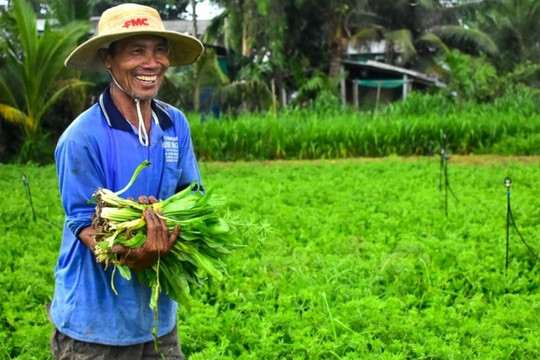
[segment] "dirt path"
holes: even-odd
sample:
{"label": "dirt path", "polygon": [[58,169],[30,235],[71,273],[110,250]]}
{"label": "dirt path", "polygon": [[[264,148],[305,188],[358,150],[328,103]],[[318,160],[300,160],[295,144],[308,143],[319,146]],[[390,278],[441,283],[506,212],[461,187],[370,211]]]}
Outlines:
{"label": "dirt path", "polygon": [[[487,165],[501,163],[503,164],[520,162],[525,163],[535,163],[540,164],[540,156],[509,156],[487,155],[450,155],[447,161],[450,163],[480,165]],[[325,162],[329,163],[349,161],[357,161],[361,162],[368,161],[385,161],[389,159],[399,159],[403,161],[412,161],[425,160],[429,157],[422,157],[417,156],[411,157],[401,157],[393,156],[391,157],[369,158],[359,158],[312,160],[271,160],[247,162],[241,161],[241,162],[259,165],[271,165],[275,163],[279,163],[282,164],[287,163],[291,165],[304,162]],[[214,164],[224,166],[229,166],[235,164],[235,162],[208,162],[208,164]],[[439,161],[439,156],[434,156],[429,158],[434,161]]]}

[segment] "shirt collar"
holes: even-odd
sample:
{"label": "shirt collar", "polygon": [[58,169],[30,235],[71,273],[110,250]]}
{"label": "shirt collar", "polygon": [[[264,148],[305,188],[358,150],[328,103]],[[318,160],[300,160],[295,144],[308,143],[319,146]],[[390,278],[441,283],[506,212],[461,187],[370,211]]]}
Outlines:
{"label": "shirt collar", "polygon": [[[99,104],[109,126],[118,129],[126,131],[133,131],[131,124],[127,120],[120,112],[114,103],[110,94],[110,87],[107,87],[101,95],[99,99]],[[152,98],[151,103],[151,107],[158,119],[159,124],[162,130],[165,130],[173,126],[173,122],[165,108],[165,104]]]}

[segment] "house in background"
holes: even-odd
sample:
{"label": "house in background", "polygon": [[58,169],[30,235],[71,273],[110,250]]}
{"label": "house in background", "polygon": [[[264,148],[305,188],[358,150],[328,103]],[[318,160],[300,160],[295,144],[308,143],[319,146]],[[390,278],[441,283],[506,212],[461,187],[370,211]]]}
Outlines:
{"label": "house in background", "polygon": [[380,102],[392,102],[401,99],[405,99],[410,92],[414,90],[424,90],[429,87],[444,87],[445,85],[436,77],[431,76],[415,71],[373,60],[342,60],[342,70],[348,74],[347,78],[343,79],[341,83],[342,102],[354,105],[357,108],[377,108]]}
{"label": "house in background", "polygon": [[[347,77],[341,81],[341,90],[342,102],[351,104],[357,108],[377,108],[381,102],[391,102],[406,98],[409,93],[414,90],[424,90],[432,86],[441,87],[445,86],[437,76],[429,75],[402,67],[385,63],[386,53],[386,45],[384,40],[355,47],[350,46],[348,50],[348,57],[342,61],[342,71],[347,73]],[[396,48],[394,52],[399,54],[400,50]],[[398,55],[397,61],[399,65],[400,60]]]}

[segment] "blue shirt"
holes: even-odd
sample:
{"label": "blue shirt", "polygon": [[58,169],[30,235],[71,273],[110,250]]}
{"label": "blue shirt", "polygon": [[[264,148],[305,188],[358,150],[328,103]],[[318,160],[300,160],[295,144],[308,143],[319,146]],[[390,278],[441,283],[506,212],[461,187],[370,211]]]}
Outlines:
{"label": "blue shirt", "polygon": [[[95,203],[87,203],[99,186],[116,192],[126,186],[138,165],[147,159],[152,164],[143,169],[131,187],[120,196],[137,198],[141,195],[154,196],[159,199],[167,198],[196,180],[201,183],[199,168],[194,154],[190,132],[186,118],[178,109],[157,100],[152,101],[153,118],[148,147],[141,145],[137,131],[123,116],[115,106],[107,88],[97,103],[83,113],[68,127],[59,140],[55,153],[61,198],[66,217],[58,261],[55,270],[55,289],[50,313],[53,322],[60,332],[75,339],[87,342],[122,346],[151,341],[154,322],[154,312],[149,307],[151,291],[147,285],[139,283],[136,272],[128,282],[117,272],[114,278],[114,285],[119,295],[115,295],[111,287],[111,268],[104,270],[103,264],[97,264],[93,253],[77,237],[81,230],[91,224],[91,217],[95,212]],[[162,336],[171,331],[175,325],[178,305],[162,291],[159,300],[158,336]]]}

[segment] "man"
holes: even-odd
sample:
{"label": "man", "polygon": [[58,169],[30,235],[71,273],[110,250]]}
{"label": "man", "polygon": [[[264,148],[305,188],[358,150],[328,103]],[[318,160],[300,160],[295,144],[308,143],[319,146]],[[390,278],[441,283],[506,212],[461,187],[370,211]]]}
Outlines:
{"label": "man", "polygon": [[202,44],[195,38],[165,29],[157,11],[149,7],[133,4],[124,4],[109,9],[103,13],[98,26],[98,34],[75,49],[66,60],[66,67],[84,71],[108,71],[111,77],[111,84],[100,97],[99,101],[79,116],[66,130],[59,140],[55,154],[61,197],[66,217],[59,257],[55,270],[55,292],[49,313],[55,329],[51,339],[52,354],[58,359],[158,359],[163,355],[168,359],[183,359],[176,328],[177,304],[164,293],[159,297],[158,322],[159,354],[154,348],[153,326],[155,322],[154,313],[149,306],[151,293],[150,288],[138,281],[136,272],[150,266],[169,251],[179,235],[179,228],[169,233],[164,221],[149,208],[144,215],[148,227],[147,241],[141,249],[128,251],[120,246],[116,251],[134,273],[129,281],[119,276],[114,277],[115,295],[111,287],[111,269],[104,270],[103,265],[97,263],[93,254],[95,230],[91,224],[95,204],[87,203],[99,186],[117,192],[127,184],[137,166],[146,159],[152,164],[143,170],[124,196],[146,203],[167,198],[195,181],[201,182],[198,165],[194,154],[187,120],[178,109],[154,99],[168,67],[191,64],[197,60],[203,50]]}

